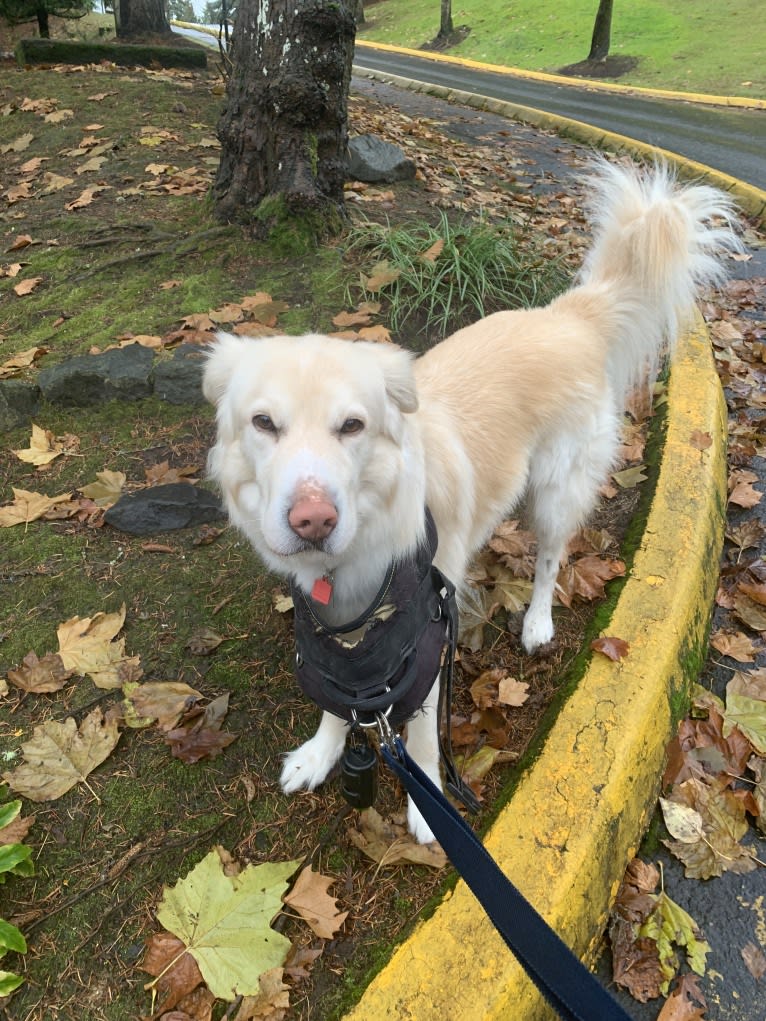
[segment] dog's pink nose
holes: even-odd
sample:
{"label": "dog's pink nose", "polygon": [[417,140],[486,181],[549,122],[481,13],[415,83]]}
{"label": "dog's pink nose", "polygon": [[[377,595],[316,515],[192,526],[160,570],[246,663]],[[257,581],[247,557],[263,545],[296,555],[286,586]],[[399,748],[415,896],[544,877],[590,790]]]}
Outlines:
{"label": "dog's pink nose", "polygon": [[312,541],[318,541],[326,538],[333,530],[337,524],[338,518],[337,510],[331,502],[321,499],[308,499],[304,498],[297,501],[290,510],[288,516],[288,522],[293,531],[301,538]]}

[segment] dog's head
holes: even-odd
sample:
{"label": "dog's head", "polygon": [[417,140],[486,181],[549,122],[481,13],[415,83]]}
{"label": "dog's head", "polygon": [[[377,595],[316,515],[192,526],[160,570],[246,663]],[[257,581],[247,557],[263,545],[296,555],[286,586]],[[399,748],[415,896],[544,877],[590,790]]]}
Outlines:
{"label": "dog's head", "polygon": [[362,528],[367,542],[379,542],[381,527],[394,528],[397,492],[413,471],[414,456],[405,418],[419,406],[410,354],[392,345],[349,341],[315,335],[252,339],[219,334],[206,361],[203,384],[204,395],[217,407],[217,441],[210,455],[209,468],[222,490],[231,519],[245,533],[270,568],[289,574],[332,572],[352,552],[358,555]]}

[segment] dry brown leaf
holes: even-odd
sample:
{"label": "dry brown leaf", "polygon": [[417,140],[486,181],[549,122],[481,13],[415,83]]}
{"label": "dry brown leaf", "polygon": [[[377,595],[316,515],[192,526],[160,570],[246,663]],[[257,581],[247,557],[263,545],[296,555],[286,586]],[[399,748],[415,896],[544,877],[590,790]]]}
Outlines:
{"label": "dry brown leaf", "polygon": [[590,645],[591,649],[604,655],[610,659],[616,662],[625,657],[628,653],[630,648],[629,643],[619,638],[605,636],[592,641]]}
{"label": "dry brown leaf", "polygon": [[283,1021],[289,1006],[289,988],[283,981],[284,968],[277,967],[267,971],[260,975],[259,980],[261,991],[258,996],[244,996],[233,1021]]}
{"label": "dry brown leaf", "polygon": [[407,831],[406,827],[386,820],[374,809],[370,808],[359,814],[358,828],[353,827],[349,829],[348,834],[353,844],[366,855],[383,866],[388,866],[403,862],[426,865],[439,869],[446,867],[448,859],[436,841],[430,844],[418,844]]}
{"label": "dry brown leaf", "polygon": [[516,707],[523,705],[529,699],[529,683],[520,681],[511,677],[504,677],[500,682],[498,688],[498,702],[501,704]]}
{"label": "dry brown leaf", "polygon": [[691,973],[687,973],[680,977],[677,987],[670,994],[658,1016],[656,1021],[705,1021],[704,1016],[707,1009],[707,1003],[698,986],[699,977]]}
{"label": "dry brown leaf", "polygon": [[32,366],[35,361],[47,352],[47,348],[37,347],[33,347],[17,354],[13,356],[7,361],[0,366],[0,379],[9,377],[17,374],[23,370]]}
{"label": "dry brown leaf", "polygon": [[131,703],[138,717],[155,721],[161,730],[172,730],[180,718],[203,698],[201,693],[182,682],[148,682],[144,684],[125,686],[125,699]]}
{"label": "dry brown leaf", "polygon": [[114,640],[124,624],[126,610],[124,603],[120,611],[112,613],[99,612],[92,618],[73,617],[59,625],[57,632],[59,644],[59,653],[66,669],[71,670],[82,676],[90,676],[98,687],[107,689],[120,687],[127,680],[136,680],[140,675],[139,658],[125,656],[125,639]]}
{"label": "dry brown leaf", "polygon": [[117,721],[105,719],[100,708],[95,708],[82,722],[79,728],[73,718],[69,717],[63,723],[49,721],[35,728],[32,738],[21,746],[26,760],[11,772],[3,774],[11,789],[36,802],[55,800],[80,782],[87,782],[86,777],[111,754],[120,737]]}
{"label": "dry brown leaf", "polygon": [[739,662],[746,663],[754,662],[759,649],[749,637],[742,632],[733,632],[720,630],[711,635],[710,645],[723,655],[729,656]]}
{"label": "dry brown leaf", "polygon": [[365,290],[375,293],[387,285],[396,281],[401,274],[401,270],[393,267],[385,260],[376,264],[372,269],[368,277],[362,276],[361,281]]}
{"label": "dry brown leaf", "polygon": [[158,978],[155,987],[158,999],[155,1017],[174,1008],[182,999],[203,983],[203,977],[193,956],[187,951],[183,942],[171,933],[164,930],[151,936],[146,941],[146,953],[139,968]]}
{"label": "dry brown leaf", "polygon": [[[746,966],[757,982],[766,975],[766,956],[761,948],[752,943],[748,943],[741,949],[741,954]],[[0,831],[0,838],[2,835],[2,831]]]}
{"label": "dry brown leaf", "polygon": [[32,235],[23,234],[17,236],[10,246],[5,250],[8,252],[16,251],[27,247],[33,243]]}
{"label": "dry brown leaf", "polygon": [[444,239],[439,239],[435,242],[425,251],[418,256],[421,260],[433,263],[442,252],[445,244]]}
{"label": "dry brown leaf", "polygon": [[43,280],[43,277],[33,277],[21,281],[13,287],[13,291],[19,296],[25,296],[33,292]]}
{"label": "dry brown leaf", "polygon": [[567,565],[560,570],[557,578],[556,593],[564,606],[570,606],[575,597],[587,600],[602,598],[605,594],[604,586],[608,580],[625,575],[625,563],[619,560],[604,559],[596,556],[584,556]]}
{"label": "dry brown leaf", "polygon": [[65,445],[63,441],[55,437],[53,433],[40,427],[33,423],[29,448],[15,449],[14,453],[18,458],[26,463],[33,464],[39,468],[47,465],[65,452]]}
{"label": "dry brown leaf", "polygon": [[21,667],[7,671],[7,679],[16,686],[26,691],[37,693],[48,693],[60,690],[72,675],[73,671],[67,669],[58,654],[48,653],[40,660],[33,650],[24,657]]}
{"label": "dry brown leaf", "polygon": [[337,900],[328,893],[329,887],[336,881],[331,877],[323,876],[308,866],[303,869],[289,893],[283,899],[284,903],[298,912],[306,921],[317,936],[330,939],[337,933],[348,915],[348,911],[338,911]]}
{"label": "dry brown leaf", "polygon": [[71,500],[72,493],[65,494],[55,497],[46,497],[45,495],[13,488],[14,499],[12,503],[0,508],[0,527],[10,527],[20,524],[26,524],[39,518],[57,504]]}

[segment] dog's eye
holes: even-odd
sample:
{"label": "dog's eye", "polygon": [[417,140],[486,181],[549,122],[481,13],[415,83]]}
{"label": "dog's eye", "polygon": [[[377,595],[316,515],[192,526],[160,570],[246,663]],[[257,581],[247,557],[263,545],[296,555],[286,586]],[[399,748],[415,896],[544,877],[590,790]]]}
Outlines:
{"label": "dog's eye", "polygon": [[265,414],[257,414],[253,416],[252,421],[253,426],[260,431],[264,432],[275,433],[278,431],[276,426],[271,417]]}
{"label": "dog's eye", "polygon": [[357,418],[350,418],[345,420],[339,431],[341,435],[353,435],[361,432],[364,428],[364,422]]}

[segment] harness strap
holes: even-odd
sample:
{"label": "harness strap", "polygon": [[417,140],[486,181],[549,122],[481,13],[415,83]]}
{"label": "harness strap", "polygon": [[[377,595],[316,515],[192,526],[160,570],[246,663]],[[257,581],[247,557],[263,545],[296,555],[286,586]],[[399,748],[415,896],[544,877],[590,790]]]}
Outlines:
{"label": "harness strap", "polygon": [[539,990],[565,1021],[631,1021],[630,1016],[587,969],[504,874],[468,825],[431,781],[408,755],[400,738],[395,737],[391,745],[382,745],[383,758],[400,779],[458,872],[477,898],[502,937]]}

